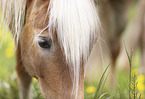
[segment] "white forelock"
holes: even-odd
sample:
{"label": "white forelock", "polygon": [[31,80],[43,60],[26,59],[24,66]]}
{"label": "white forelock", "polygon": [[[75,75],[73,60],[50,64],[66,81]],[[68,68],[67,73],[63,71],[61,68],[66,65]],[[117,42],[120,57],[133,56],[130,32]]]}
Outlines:
{"label": "white forelock", "polygon": [[66,57],[66,61],[67,61],[71,70],[73,74],[74,87],[76,95],[77,96],[78,87],[79,83],[79,80],[80,66],[83,58],[83,62],[86,63],[87,60],[89,55],[89,45],[94,39],[96,31],[98,34],[99,32],[99,19],[96,7],[93,0],[50,0],[50,4],[48,9],[49,15],[49,25],[48,23],[49,31],[57,30],[56,31],[58,36],[58,40],[60,43]]}

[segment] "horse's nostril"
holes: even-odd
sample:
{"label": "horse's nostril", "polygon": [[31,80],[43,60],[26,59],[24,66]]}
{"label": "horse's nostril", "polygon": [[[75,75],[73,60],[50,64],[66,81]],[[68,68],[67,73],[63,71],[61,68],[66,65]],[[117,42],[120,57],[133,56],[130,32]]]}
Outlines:
{"label": "horse's nostril", "polygon": [[49,39],[45,37],[40,37],[40,41],[38,41],[38,43],[41,48],[50,49],[52,44],[52,41],[49,37]]}

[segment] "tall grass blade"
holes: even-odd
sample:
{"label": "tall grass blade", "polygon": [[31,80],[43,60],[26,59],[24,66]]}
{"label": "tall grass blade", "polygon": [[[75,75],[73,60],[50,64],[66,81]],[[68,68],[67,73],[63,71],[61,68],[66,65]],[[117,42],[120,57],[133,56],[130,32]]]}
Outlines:
{"label": "tall grass blade", "polygon": [[109,73],[108,73],[102,85],[101,93],[105,85],[105,81],[106,82],[109,75]]}
{"label": "tall grass blade", "polygon": [[132,66],[132,62],[133,52],[131,47],[131,52],[129,57],[129,54],[127,50],[125,45],[125,47],[126,53],[128,58],[130,67],[129,78],[129,99],[131,99],[131,83],[132,77],[131,79]]}
{"label": "tall grass blade", "polygon": [[105,74],[108,69],[110,65],[110,63],[106,68],[102,75],[98,85],[98,87],[95,93],[94,99],[97,99],[99,94],[100,89],[103,83],[104,78]]}
{"label": "tall grass blade", "polygon": [[109,93],[106,93],[108,92],[104,93],[98,98],[100,99],[107,94]]}

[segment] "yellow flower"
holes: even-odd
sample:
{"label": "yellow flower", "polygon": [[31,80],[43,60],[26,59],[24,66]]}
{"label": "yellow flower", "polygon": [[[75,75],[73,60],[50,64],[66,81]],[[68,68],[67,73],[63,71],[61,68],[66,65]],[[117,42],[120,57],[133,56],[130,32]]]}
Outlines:
{"label": "yellow flower", "polygon": [[[143,92],[139,92],[138,94],[137,92],[137,99],[140,99],[138,98],[143,99],[145,98],[143,98],[144,96]],[[140,97],[140,95],[141,95],[141,96]]]}
{"label": "yellow flower", "polygon": [[94,93],[96,90],[97,89],[93,86],[89,86],[86,90],[87,93]]}
{"label": "yellow flower", "polygon": [[13,42],[9,42],[8,45],[8,47],[5,52],[7,58],[11,58],[13,56],[14,52],[14,43]]}
{"label": "yellow flower", "polygon": [[142,91],[140,92],[144,91],[144,86],[145,88],[144,83],[144,79],[145,81],[144,76],[145,75],[139,75],[137,78],[137,87],[138,91]]}

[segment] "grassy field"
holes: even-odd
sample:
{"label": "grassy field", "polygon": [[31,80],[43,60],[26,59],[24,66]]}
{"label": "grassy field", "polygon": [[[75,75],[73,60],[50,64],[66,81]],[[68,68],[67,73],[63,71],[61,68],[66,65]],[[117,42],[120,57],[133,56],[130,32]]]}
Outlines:
{"label": "grassy field", "polygon": [[[85,99],[94,99],[95,94],[99,87],[100,87],[97,98],[104,99],[108,98],[109,99],[128,99],[130,94],[132,99],[144,99],[145,87],[145,80],[144,75],[139,75],[138,68],[139,68],[140,52],[141,51],[136,52],[132,62],[132,71],[130,74],[128,69],[128,71],[117,71],[116,84],[117,82],[116,86],[113,87],[107,83],[106,84],[108,77],[109,74],[106,73],[102,82],[101,83],[102,85],[99,84],[101,77],[95,79],[93,83],[88,83],[86,80],[84,85],[85,89],[84,91],[85,93]],[[0,99],[19,99],[19,91],[17,81],[17,76],[15,70],[15,49],[12,37],[8,30],[8,32],[7,35],[3,35],[3,30],[1,29],[4,28],[6,27],[2,27],[0,30],[0,47],[1,45],[0,52]],[[39,88],[38,82],[34,77],[33,79],[32,89],[33,91],[33,99],[44,99]],[[131,73],[132,80],[130,80],[129,79]],[[133,11],[131,11],[131,16],[133,16]],[[129,85],[131,86],[129,89]],[[129,91],[130,89],[130,93],[129,95]],[[2,45],[1,43],[2,41]]]}

